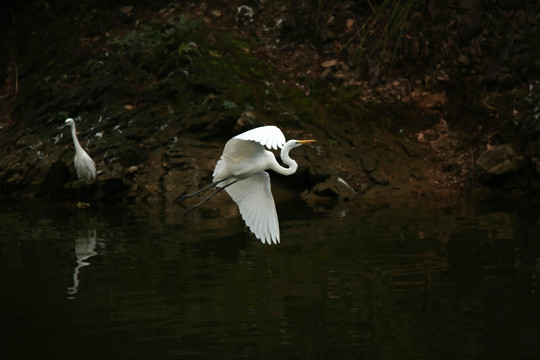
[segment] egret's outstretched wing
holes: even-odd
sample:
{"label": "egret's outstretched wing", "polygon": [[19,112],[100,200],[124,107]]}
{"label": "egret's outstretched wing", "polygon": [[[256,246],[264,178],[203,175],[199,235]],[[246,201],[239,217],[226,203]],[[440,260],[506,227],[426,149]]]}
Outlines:
{"label": "egret's outstretched wing", "polygon": [[245,179],[236,182],[225,188],[225,189],[238,206],[241,214],[246,224],[255,235],[259,239],[264,243],[279,243],[280,239],[278,218],[276,209],[270,186],[270,175],[266,172],[259,172]]}
{"label": "egret's outstretched wing", "polygon": [[243,140],[254,141],[268,148],[277,149],[282,147],[285,143],[285,137],[280,129],[275,126],[264,126],[252,129],[236,136],[232,139],[238,139]]}

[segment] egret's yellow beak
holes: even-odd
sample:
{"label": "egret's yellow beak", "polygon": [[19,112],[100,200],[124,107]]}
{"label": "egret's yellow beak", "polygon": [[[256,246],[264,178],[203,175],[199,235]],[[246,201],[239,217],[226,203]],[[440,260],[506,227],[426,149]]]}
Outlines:
{"label": "egret's yellow beak", "polygon": [[304,144],[314,142],[317,140],[297,140],[297,143]]}

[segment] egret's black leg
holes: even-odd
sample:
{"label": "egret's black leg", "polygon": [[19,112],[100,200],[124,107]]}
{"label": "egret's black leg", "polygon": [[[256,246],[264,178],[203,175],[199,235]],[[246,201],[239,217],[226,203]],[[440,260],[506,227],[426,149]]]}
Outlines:
{"label": "egret's black leg", "polygon": [[[77,208],[82,209],[83,209],[87,208],[91,206],[89,202],[90,201],[90,195],[89,184],[85,182],[84,187],[85,185],[86,191],[86,199],[81,199],[81,187],[83,186],[79,181],[78,192],[78,199]],[[84,202],[84,200],[88,201],[88,202]]]}
{"label": "egret's black leg", "polygon": [[210,199],[229,186],[237,182],[239,180],[237,180],[233,182],[228,184],[223,187],[216,188],[213,193],[208,196],[198,203],[194,205],[189,208],[184,212],[184,216],[188,214],[195,209],[202,205],[202,204]]}
{"label": "egret's black leg", "polygon": [[228,177],[215,182],[193,193],[189,194],[185,194],[181,195],[174,200],[175,202],[189,198],[199,194],[207,190],[228,179],[230,178]]}

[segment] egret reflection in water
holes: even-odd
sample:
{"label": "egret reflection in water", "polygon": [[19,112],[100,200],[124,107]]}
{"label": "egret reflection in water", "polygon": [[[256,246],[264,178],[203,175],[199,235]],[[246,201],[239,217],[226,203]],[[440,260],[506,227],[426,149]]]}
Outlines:
{"label": "egret reflection in water", "polygon": [[72,300],[77,293],[80,282],[79,279],[79,275],[80,269],[91,264],[85,261],[96,255],[97,238],[96,229],[80,231],[75,241],[76,266],[73,272],[73,286],[69,287],[68,290],[69,298]]}

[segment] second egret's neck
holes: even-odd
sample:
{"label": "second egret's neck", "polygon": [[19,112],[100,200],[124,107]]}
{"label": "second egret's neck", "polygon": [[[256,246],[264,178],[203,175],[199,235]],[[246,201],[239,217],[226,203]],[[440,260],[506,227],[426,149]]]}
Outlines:
{"label": "second egret's neck", "polygon": [[71,131],[74,144],[75,148],[78,149],[82,149],[82,148],[77,138],[76,131],[75,123],[73,121],[70,125],[71,127]]}
{"label": "second egret's neck", "polygon": [[289,152],[295,147],[296,143],[291,140],[284,145],[281,151],[280,156],[284,164],[288,166],[287,168],[279,166],[273,170],[281,174],[286,176],[294,174],[297,170],[298,166],[297,162],[289,157]]}

